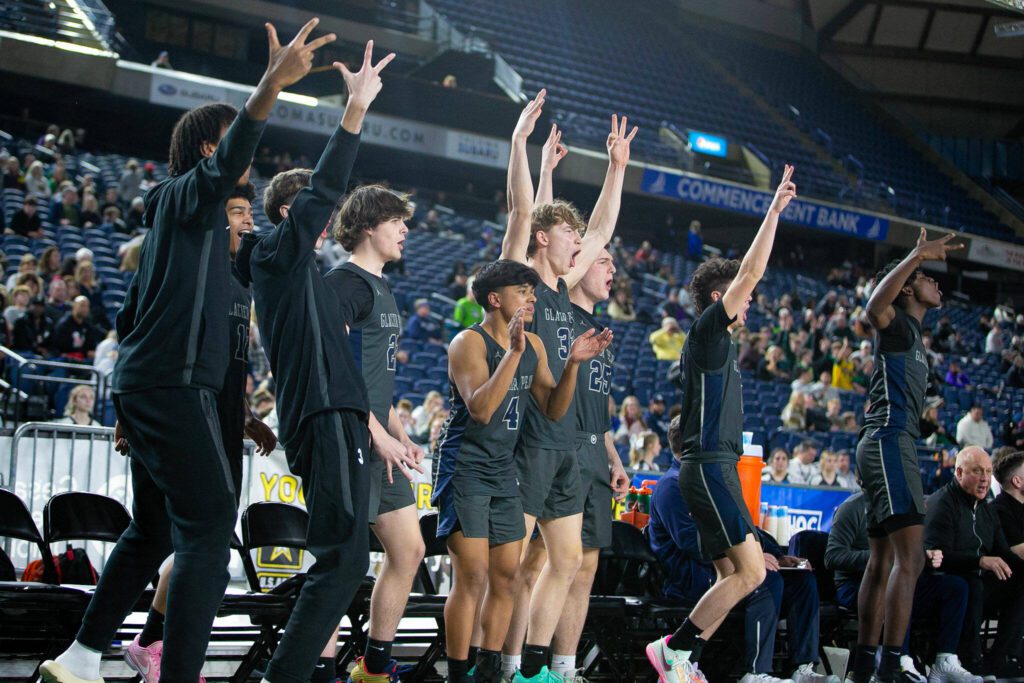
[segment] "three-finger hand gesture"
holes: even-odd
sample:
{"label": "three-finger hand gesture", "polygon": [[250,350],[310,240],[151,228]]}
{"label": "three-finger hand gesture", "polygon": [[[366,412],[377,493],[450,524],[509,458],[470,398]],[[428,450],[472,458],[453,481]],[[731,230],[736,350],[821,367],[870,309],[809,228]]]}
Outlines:
{"label": "three-finger hand gesture", "polygon": [[546,89],[541,89],[535,98],[528,103],[521,113],[517,123],[513,134],[513,138],[524,142],[533,131],[536,123],[541,113],[546,96]]}
{"label": "three-finger hand gesture", "polygon": [[508,329],[510,340],[510,351],[513,353],[524,353],[527,344],[523,317],[524,315],[523,308],[518,308],[512,317],[508,325]]}
{"label": "three-finger hand gesture", "polygon": [[274,85],[280,89],[287,87],[297,82],[307,75],[312,67],[313,55],[316,49],[335,40],[337,35],[330,33],[306,44],[307,38],[319,22],[319,18],[313,18],[302,27],[290,43],[282,47],[275,28],[270,22],[265,24],[268,36],[269,52],[269,61],[266,75]]}
{"label": "three-finger hand gesture", "polygon": [[916,248],[917,254],[927,261],[945,261],[948,252],[961,249],[965,246],[961,243],[951,243],[951,240],[955,238],[955,233],[948,233],[936,240],[931,241],[927,240],[927,230],[922,226]]}
{"label": "three-finger hand gesture", "polygon": [[796,185],[791,181],[795,168],[790,165],[785,165],[782,179],[778,187],[769,210],[776,214],[781,214],[796,195]]}
{"label": "three-finger hand gesture", "polygon": [[344,79],[349,95],[349,103],[367,109],[382,88],[381,71],[396,57],[395,53],[388,54],[375,65],[372,64],[372,56],[374,43],[371,39],[366,45],[363,60],[360,70],[354,73],[349,70],[346,65],[340,62],[333,62],[334,68],[338,70]]}
{"label": "three-finger hand gesture", "polygon": [[620,122],[616,114],[611,115],[611,130],[607,139],[606,144],[610,162],[619,167],[625,167],[629,161],[630,153],[630,144],[638,132],[638,127],[634,126],[627,136],[628,118],[624,115]]}
{"label": "three-finger hand gesture", "polygon": [[570,349],[570,361],[578,363],[583,363],[597,356],[601,353],[610,345],[613,335],[610,328],[606,328],[600,333],[596,333],[595,329],[591,329],[575,338]]}
{"label": "three-finger hand gesture", "polygon": [[568,148],[561,143],[562,131],[558,129],[556,124],[552,124],[551,131],[542,149],[542,171],[553,171],[561,160],[568,154]]}

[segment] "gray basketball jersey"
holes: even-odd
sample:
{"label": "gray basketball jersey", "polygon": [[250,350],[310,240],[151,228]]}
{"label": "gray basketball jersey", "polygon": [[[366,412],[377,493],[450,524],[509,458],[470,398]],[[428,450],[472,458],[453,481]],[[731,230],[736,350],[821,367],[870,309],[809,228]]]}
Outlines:
{"label": "gray basketball jersey", "polygon": [[[890,328],[876,336],[875,366],[870,382],[868,395],[869,405],[865,420],[865,429],[891,427],[907,432],[914,440],[920,437],[919,421],[923,410],[929,368],[919,323],[898,307],[894,307],[896,316],[890,324]],[[905,351],[896,352],[885,348],[890,340],[883,337],[902,337],[904,342],[909,342],[909,348]]]}
{"label": "gray basketball jersey", "polygon": [[[535,292],[537,298],[533,320],[526,329],[538,335],[544,345],[547,356],[548,365],[555,382],[559,380],[568,357],[573,338],[573,307],[569,298],[568,286],[559,278],[557,290],[552,289],[542,282],[538,283]],[[530,395],[528,402],[522,436],[523,446],[570,451],[575,438],[576,424],[575,399],[563,418],[557,422],[549,419]]]}
{"label": "gray basketball jersey", "polygon": [[367,389],[371,411],[381,425],[387,428],[394,392],[396,369],[396,357],[401,329],[401,319],[396,301],[386,281],[349,262],[338,267],[356,274],[368,283],[374,295],[372,312],[364,320],[353,322],[349,335],[351,348]]}
{"label": "gray basketball jersey", "polygon": [[[614,350],[610,345],[598,356],[579,368],[577,379],[577,389],[574,402],[576,414],[577,430],[600,435],[607,431],[610,425],[609,398],[614,360]],[[599,333],[604,327],[596,322],[592,314],[573,304],[574,320],[574,338],[593,328]]]}
{"label": "gray basketball jersey", "polygon": [[[455,384],[451,388],[451,410],[442,430],[435,455],[436,468],[433,497],[437,497],[448,483],[455,481],[463,495],[518,496],[518,489],[514,459],[515,444],[522,426],[527,397],[534,378],[538,357],[528,341],[516,373],[500,405],[488,423],[484,424],[474,421]],[[499,344],[478,324],[467,329],[481,335],[485,344],[489,376],[493,374],[507,351]]]}

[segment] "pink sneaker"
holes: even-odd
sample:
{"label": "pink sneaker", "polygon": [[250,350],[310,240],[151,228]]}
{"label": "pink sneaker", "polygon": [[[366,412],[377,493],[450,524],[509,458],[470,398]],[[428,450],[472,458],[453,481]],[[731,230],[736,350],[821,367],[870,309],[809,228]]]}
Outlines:
{"label": "pink sneaker", "polygon": [[141,647],[138,635],[125,651],[124,658],[128,665],[140,675],[143,683],[158,683],[159,679],[163,642],[159,641],[154,642],[147,647]]}

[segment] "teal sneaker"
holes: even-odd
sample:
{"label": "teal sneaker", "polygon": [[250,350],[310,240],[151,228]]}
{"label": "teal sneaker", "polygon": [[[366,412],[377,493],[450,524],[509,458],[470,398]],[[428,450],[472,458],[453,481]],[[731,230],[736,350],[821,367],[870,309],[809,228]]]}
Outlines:
{"label": "teal sneaker", "polygon": [[511,679],[511,683],[560,683],[564,680],[563,677],[549,670],[545,665],[536,675],[528,678],[523,676],[521,672],[517,670]]}

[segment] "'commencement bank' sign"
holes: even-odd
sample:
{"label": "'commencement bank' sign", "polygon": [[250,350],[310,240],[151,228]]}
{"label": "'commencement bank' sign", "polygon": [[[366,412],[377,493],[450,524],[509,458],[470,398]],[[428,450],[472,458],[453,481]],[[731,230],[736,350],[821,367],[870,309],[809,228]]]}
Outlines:
{"label": "'commencement bank' sign", "polygon": [[[773,198],[773,194],[740,185],[688,175],[645,169],[641,185],[641,191],[693,203],[755,216],[765,216]],[[791,223],[874,241],[884,241],[888,233],[889,221],[885,218],[819,202],[798,199],[791,202],[782,215],[782,219]]]}

